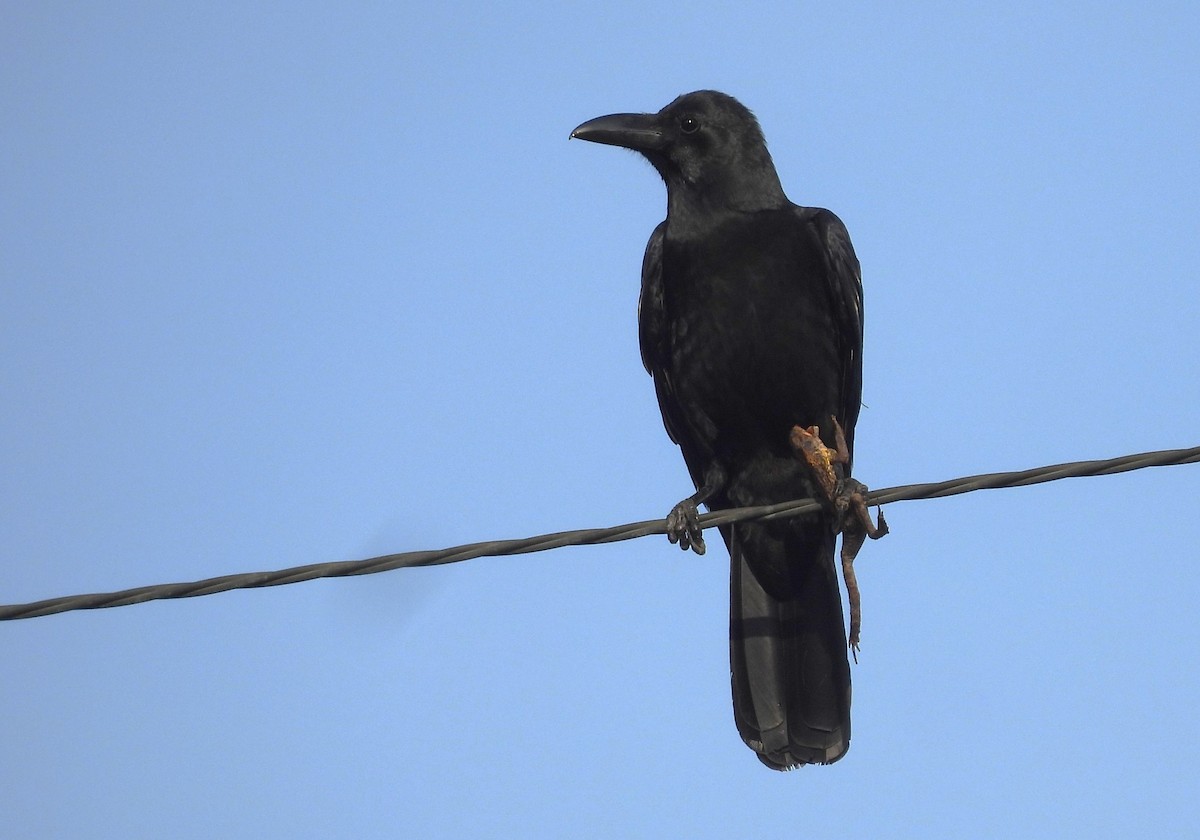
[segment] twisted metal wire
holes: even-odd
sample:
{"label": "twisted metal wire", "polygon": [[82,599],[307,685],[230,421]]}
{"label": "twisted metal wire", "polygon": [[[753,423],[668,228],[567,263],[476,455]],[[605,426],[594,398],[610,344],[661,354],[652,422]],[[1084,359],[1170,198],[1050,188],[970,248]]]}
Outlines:
{"label": "twisted metal wire", "polygon": [[[230,590],[284,585],[321,578],[371,574],[400,568],[439,565],[487,556],[504,556],[541,551],[567,546],[600,544],[666,533],[665,520],[655,519],[608,527],[559,532],[518,539],[480,542],[437,550],[407,552],[354,561],[326,562],[268,572],[240,573],[185,583],[151,585],[108,593],[67,596],[23,604],[0,606],[0,620],[24,619],[77,610],[117,607],[154,600],[197,597]],[[904,485],[869,492],[866,502],[871,505],[942,497],[988,489],[1019,487],[1067,478],[1108,475],[1155,466],[1170,466],[1200,462],[1200,446],[1189,448],[1140,453],[1109,459],[1066,463],[1019,471],[984,474],[930,483]],[[820,503],[810,498],[768,505],[727,509],[700,516],[703,529],[745,520],[769,520],[786,518],[821,509]]]}

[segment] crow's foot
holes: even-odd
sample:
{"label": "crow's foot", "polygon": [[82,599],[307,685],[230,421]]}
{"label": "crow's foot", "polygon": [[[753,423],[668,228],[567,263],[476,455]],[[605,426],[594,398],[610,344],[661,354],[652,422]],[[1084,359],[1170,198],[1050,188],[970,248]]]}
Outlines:
{"label": "crow's foot", "polygon": [[699,521],[699,513],[696,503],[689,497],[677,504],[666,517],[666,531],[669,541],[673,544],[678,544],[683,551],[693,550],[699,555],[703,555],[706,550],[703,534]]}

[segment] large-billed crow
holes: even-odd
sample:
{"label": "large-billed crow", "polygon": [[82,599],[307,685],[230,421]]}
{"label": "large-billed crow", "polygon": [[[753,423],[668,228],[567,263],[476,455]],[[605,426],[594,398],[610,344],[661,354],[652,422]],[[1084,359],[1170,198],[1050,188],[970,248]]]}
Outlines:
{"label": "large-billed crow", "polygon": [[[785,196],[756,118],[734,98],[712,90],[684,94],[655,114],[615,114],[584,122],[570,136],[633,149],[647,157],[667,186],[667,216],[651,235],[644,259],[639,314],[640,354],[653,379],[666,430],[681,449],[697,492],[671,510],[667,525],[672,542],[704,552],[696,505],[703,502],[711,509],[764,504],[817,495],[811,478],[790,447],[789,432],[796,426],[819,426],[822,441],[833,447],[835,416],[851,448],[861,398],[862,296],[859,265],[845,227],[831,211],[793,205]],[[850,676],[841,602],[834,563],[835,527],[832,514],[817,514],[777,522],[727,525],[720,530],[731,556],[730,648],[734,713],[740,735],[767,766],[781,770],[808,763],[831,763],[845,754],[850,741]]]}

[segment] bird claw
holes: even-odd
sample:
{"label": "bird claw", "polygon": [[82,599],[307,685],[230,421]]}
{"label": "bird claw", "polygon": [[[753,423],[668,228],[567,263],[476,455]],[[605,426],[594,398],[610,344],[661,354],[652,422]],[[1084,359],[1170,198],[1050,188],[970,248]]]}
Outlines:
{"label": "bird claw", "polygon": [[[869,491],[866,485],[852,478],[846,478],[840,483],[833,501],[833,506],[838,516],[839,531],[844,535],[857,534],[876,540],[885,536],[891,531],[884,517],[881,505],[877,510],[877,523],[872,523],[866,502],[866,497]],[[862,544],[861,538],[857,543],[860,548]]]}
{"label": "bird claw", "polygon": [[666,518],[666,531],[669,541],[673,544],[678,544],[683,551],[693,550],[699,555],[703,555],[706,550],[702,529],[699,522],[699,513],[696,503],[689,498],[682,501],[673,508]]}

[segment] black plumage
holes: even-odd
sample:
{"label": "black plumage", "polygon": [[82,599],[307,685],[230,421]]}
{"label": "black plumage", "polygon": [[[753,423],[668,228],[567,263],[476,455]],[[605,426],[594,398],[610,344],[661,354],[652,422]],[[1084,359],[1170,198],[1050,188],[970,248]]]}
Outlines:
{"label": "black plumage", "polygon": [[[859,265],[845,227],[831,211],[794,205],[785,196],[756,118],[734,98],[711,90],[683,95],[655,114],[616,114],[585,122],[571,136],[633,149],[645,156],[667,184],[667,217],[652,233],[643,263],[639,326],[642,360],[653,378],[666,430],[681,449],[697,492],[673,509],[667,520],[672,541],[704,551],[695,506],[702,502],[711,509],[772,503],[816,494],[809,477],[788,444],[793,426],[819,426],[823,442],[834,445],[833,416],[841,423],[851,448],[861,398],[862,298]],[[820,514],[768,523],[740,523],[720,529],[731,556],[730,652],[735,720],[743,740],[773,769],[836,761],[847,751],[850,735],[850,676],[841,602],[834,563],[835,535],[830,515]]]}

